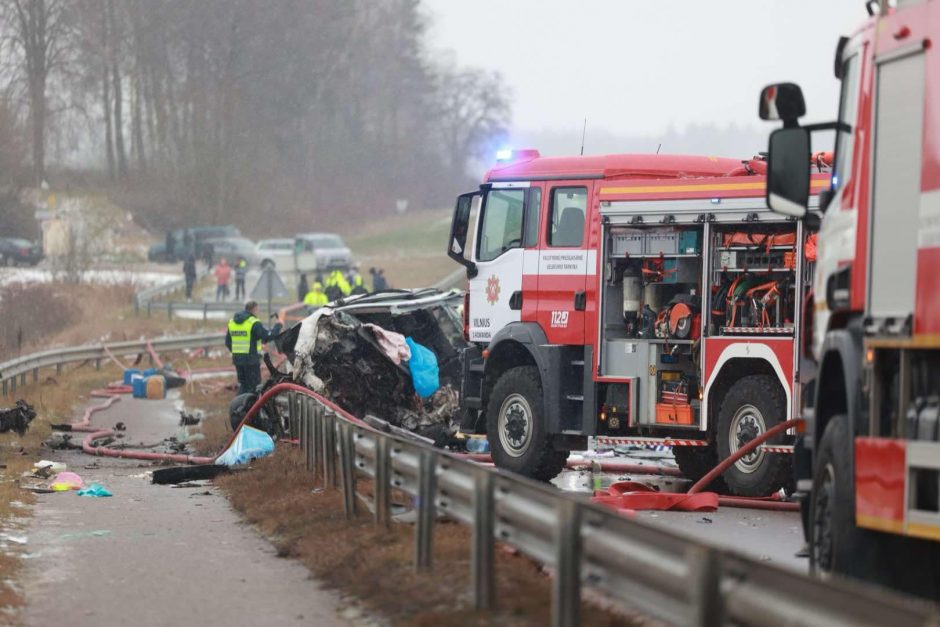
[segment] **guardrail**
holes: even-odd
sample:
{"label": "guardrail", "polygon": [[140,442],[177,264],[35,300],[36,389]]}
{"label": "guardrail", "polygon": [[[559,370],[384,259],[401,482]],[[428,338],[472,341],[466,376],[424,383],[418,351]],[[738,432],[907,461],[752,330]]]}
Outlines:
{"label": "guardrail", "polygon": [[150,345],[156,351],[170,351],[194,348],[223,346],[225,338],[224,333],[216,333],[169,337],[150,340],[122,342],[56,349],[29,354],[0,364],[0,380],[4,397],[16,390],[18,378],[21,385],[25,385],[28,375],[32,373],[33,382],[38,381],[39,369],[54,366],[59,373],[63,365],[70,363],[94,361],[96,368],[100,368],[101,361],[108,358],[108,352],[116,356],[140,354],[147,352]]}
{"label": "guardrail", "polygon": [[[185,279],[182,278],[153,287],[144,289],[134,294],[133,299],[133,305],[137,314],[143,308],[147,307],[152,300],[161,296],[185,289]],[[208,269],[197,270],[196,282],[208,275]]]}
{"label": "guardrail", "polygon": [[298,433],[308,471],[318,471],[326,488],[342,487],[346,517],[356,516],[358,505],[357,480],[360,475],[373,479],[372,512],[377,525],[387,525],[391,519],[391,489],[410,495],[415,505],[415,568],[424,570],[432,566],[434,520],[440,515],[472,527],[471,566],[472,595],[477,609],[492,609],[496,603],[494,544],[501,541],[549,568],[553,573],[551,617],[553,626],[578,625],[582,591],[585,587],[668,623],[684,625],[904,625],[936,625],[940,619],[938,607],[867,585],[843,581],[825,581],[785,570],[623,516],[552,487],[476,463],[392,433],[382,433],[317,396],[293,391],[286,393],[292,433]]}
{"label": "guardrail", "polygon": [[[140,315],[143,310],[149,318],[157,311],[165,312],[169,320],[173,319],[174,313],[201,313],[203,321],[208,321],[210,313],[220,312],[234,313],[243,309],[243,302],[230,301],[214,302],[154,301],[155,298],[185,288],[185,281],[181,279],[164,285],[151,288],[135,293],[133,300],[135,315]],[[430,287],[443,291],[453,288],[464,289],[465,285],[466,269],[459,268],[448,275]],[[291,311],[303,308],[303,304],[299,303],[285,307],[279,306],[280,311]],[[206,275],[207,271],[203,271],[197,279]]]}

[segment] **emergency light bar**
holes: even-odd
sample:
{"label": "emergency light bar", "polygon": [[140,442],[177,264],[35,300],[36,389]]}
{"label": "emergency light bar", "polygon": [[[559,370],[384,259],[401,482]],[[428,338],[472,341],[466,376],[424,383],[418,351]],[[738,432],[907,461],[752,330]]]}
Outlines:
{"label": "emergency light bar", "polygon": [[534,159],[540,157],[539,151],[535,149],[524,149],[516,150],[505,148],[497,151],[496,156],[496,161],[502,163],[515,162]]}

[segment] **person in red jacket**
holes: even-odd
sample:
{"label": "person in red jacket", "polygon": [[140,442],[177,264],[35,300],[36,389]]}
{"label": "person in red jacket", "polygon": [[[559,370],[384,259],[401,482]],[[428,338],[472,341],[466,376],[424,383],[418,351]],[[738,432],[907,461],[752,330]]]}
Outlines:
{"label": "person in red jacket", "polygon": [[217,282],[216,301],[224,300],[228,297],[229,291],[228,285],[231,274],[231,268],[225,258],[221,258],[214,271]]}

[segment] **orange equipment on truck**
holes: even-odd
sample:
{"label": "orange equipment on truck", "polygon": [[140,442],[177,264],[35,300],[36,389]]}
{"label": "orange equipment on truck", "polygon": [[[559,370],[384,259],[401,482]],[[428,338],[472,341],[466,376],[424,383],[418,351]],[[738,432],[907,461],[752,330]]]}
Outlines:
{"label": "orange equipment on truck", "polygon": [[805,493],[804,522],[814,570],[858,576],[940,599],[940,155],[940,0],[886,0],[866,3],[871,18],[851,37],[840,39],[835,58],[836,77],[842,82],[838,121],[799,127],[805,106],[799,86],[787,83],[765,87],[760,98],[760,117],[785,123],[770,135],[767,196],[769,206],[780,213],[815,223],[806,213],[812,182],[806,163],[812,153],[810,137],[814,130],[836,130],[835,155],[819,159],[833,164],[830,187],[820,194],[821,223],[814,286],[812,357],[818,365],[815,390],[804,413],[806,431],[797,446],[798,489]]}
{"label": "orange equipment on truck", "polygon": [[[813,270],[803,251],[809,234],[801,222],[777,215],[765,206],[762,158],[741,161],[698,156],[620,155],[546,158],[531,150],[509,154],[488,172],[480,189],[457,198],[448,253],[467,268],[469,287],[464,310],[466,337],[473,345],[463,353],[462,402],[465,432],[487,434],[496,465],[546,481],[562,470],[569,451],[586,448],[588,435],[605,444],[670,445],[684,474],[695,480],[760,434],[794,416],[800,406],[802,316]],[[736,462],[723,478],[730,493],[762,497],[790,483],[793,434],[783,434]],[[818,189],[828,188],[828,174],[820,173],[812,184]]]}

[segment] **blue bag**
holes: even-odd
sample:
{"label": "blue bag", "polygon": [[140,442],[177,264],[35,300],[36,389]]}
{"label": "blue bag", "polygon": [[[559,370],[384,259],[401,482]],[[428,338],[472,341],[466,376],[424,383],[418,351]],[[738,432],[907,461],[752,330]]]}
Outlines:
{"label": "blue bag", "polygon": [[422,399],[428,398],[440,388],[439,377],[439,368],[436,356],[431,350],[415,342],[411,337],[407,337],[406,341],[411,351],[411,358],[408,363],[415,390]]}
{"label": "blue bag", "polygon": [[215,464],[231,466],[249,463],[251,459],[263,457],[273,453],[275,446],[273,439],[264,431],[245,425],[240,430],[230,447],[215,460]]}

